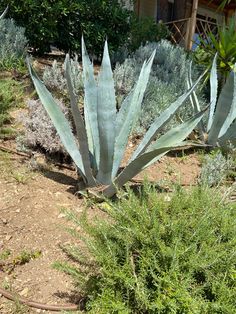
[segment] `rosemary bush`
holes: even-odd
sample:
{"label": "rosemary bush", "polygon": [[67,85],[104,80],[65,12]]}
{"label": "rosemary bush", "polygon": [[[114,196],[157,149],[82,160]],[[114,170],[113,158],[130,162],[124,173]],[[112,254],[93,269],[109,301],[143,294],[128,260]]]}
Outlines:
{"label": "rosemary bush", "polygon": [[156,192],[150,185],[146,185],[144,189],[137,194],[130,191],[117,202],[110,202],[103,205],[107,212],[107,219],[95,217],[91,223],[86,213],[80,218],[70,212],[69,217],[75,224],[75,228],[71,230],[73,234],[82,239],[85,245],[64,248],[65,252],[77,263],[77,267],[67,263],[56,263],[55,267],[66,272],[74,278],[79,295],[87,300],[85,309],[86,313],[103,314],[117,313],[164,314],[168,313],[195,314],[234,314],[236,305],[235,250],[236,227],[235,223],[236,215],[235,204],[224,204],[216,190],[197,188],[187,191],[180,188],[167,197]]}
{"label": "rosemary bush", "polygon": [[24,59],[26,51],[27,41],[24,28],[16,26],[16,25],[13,19],[1,19],[0,22],[0,69],[5,69],[22,68],[24,65]]}

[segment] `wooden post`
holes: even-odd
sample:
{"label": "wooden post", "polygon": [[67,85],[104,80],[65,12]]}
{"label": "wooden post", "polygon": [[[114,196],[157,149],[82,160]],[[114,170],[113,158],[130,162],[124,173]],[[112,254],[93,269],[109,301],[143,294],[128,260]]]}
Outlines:
{"label": "wooden post", "polygon": [[192,46],[194,33],[195,33],[196,25],[197,12],[198,6],[198,0],[193,0],[192,10],[191,17],[189,25],[189,29],[188,34],[187,44],[186,46],[188,50],[191,50]]}
{"label": "wooden post", "polygon": [[190,30],[191,18],[188,18],[186,25],[185,41],[184,46],[186,50],[189,50],[189,44],[190,46],[189,42],[190,34],[189,35]]}

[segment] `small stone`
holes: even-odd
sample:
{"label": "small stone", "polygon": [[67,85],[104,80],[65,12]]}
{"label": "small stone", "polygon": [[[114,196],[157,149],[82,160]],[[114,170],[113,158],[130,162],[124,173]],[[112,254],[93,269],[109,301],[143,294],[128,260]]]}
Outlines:
{"label": "small stone", "polygon": [[55,195],[57,197],[61,196],[63,194],[60,192],[56,192]]}
{"label": "small stone", "polygon": [[16,209],[16,211],[14,212],[19,213],[20,211],[20,209]]}
{"label": "small stone", "polygon": [[7,219],[3,218],[2,217],[2,222],[3,224],[7,224],[8,223]]}
{"label": "small stone", "polygon": [[170,195],[169,197],[168,195],[164,197],[165,201],[170,202],[171,200]]}
{"label": "small stone", "polygon": [[6,241],[9,241],[12,237],[12,235],[8,235],[5,237]]}
{"label": "small stone", "polygon": [[19,294],[22,296],[27,297],[29,292],[29,287],[28,289],[27,287],[23,289]]}
{"label": "small stone", "polygon": [[58,215],[58,218],[65,218],[66,216],[66,215],[62,213]]}

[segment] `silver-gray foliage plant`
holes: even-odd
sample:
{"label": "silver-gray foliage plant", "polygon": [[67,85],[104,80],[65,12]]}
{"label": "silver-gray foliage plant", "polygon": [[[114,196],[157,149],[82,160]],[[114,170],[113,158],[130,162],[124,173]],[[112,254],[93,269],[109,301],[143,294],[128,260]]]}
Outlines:
{"label": "silver-gray foliage plant", "polygon": [[[221,89],[219,89],[218,75],[217,70],[217,53],[214,58],[211,70],[210,77],[210,102],[208,115],[205,123],[200,123],[199,130],[202,134],[203,140],[209,145],[213,147],[217,147],[221,146],[225,149],[228,149],[233,146],[236,147],[236,63],[232,70],[228,75],[226,80]],[[190,98],[192,101],[193,109],[195,113],[201,111],[198,98],[194,91]],[[188,76],[189,80],[188,85],[191,86],[191,67],[190,72]]]}
{"label": "silver-gray foliage plant", "polygon": [[[65,74],[65,64],[64,62],[61,66],[56,60],[54,60],[52,66],[47,66],[44,71],[43,76],[43,80],[46,86],[50,89],[59,91],[63,93],[66,93],[67,88]],[[80,63],[79,65],[77,54],[75,58],[70,60],[71,64],[71,73],[72,79],[76,94],[78,95],[83,92],[83,88],[82,73]]]}
{"label": "silver-gray foliage plant", "polygon": [[232,158],[228,157],[228,158],[224,156],[221,152],[222,151],[216,151],[218,152],[214,153],[204,156],[204,159],[199,179],[199,184],[205,186],[211,187],[220,185],[225,179],[227,175],[227,172],[231,169],[233,165],[233,161]]}
{"label": "silver-gray foliage plant", "polygon": [[[28,116],[22,115],[20,118],[22,122],[25,127],[24,144],[28,147],[35,147],[39,146],[39,147],[44,149],[50,153],[60,153],[67,154],[65,149],[55,128],[42,104],[40,100],[28,100],[27,104],[28,106]],[[56,99],[56,103],[68,119],[69,117],[69,109],[60,101]]]}
{"label": "silver-gray foliage plant", "polygon": [[[138,78],[140,70],[144,61],[151,53],[156,48],[156,54],[154,58],[153,65],[149,81],[142,105],[142,112],[139,120],[134,129],[134,133],[138,135],[143,135],[150,126],[153,121],[163,110],[167,108],[169,104],[175,100],[187,90],[187,78],[190,65],[190,61],[186,53],[182,47],[172,45],[169,41],[163,40],[160,42],[148,43],[145,45],[140,47],[133,55],[128,58],[121,64],[117,64],[114,71],[114,77],[116,92],[118,99],[118,106],[135,84]],[[185,120],[192,116],[192,110],[188,100],[186,101],[186,105],[181,109],[177,119],[176,116],[168,126],[170,128],[176,126],[180,119]],[[201,97],[201,104],[205,103]]]}
{"label": "silver-gray foliage plant", "polygon": [[27,42],[27,38],[25,36],[25,29],[16,25],[13,19],[8,19],[2,18],[0,21],[0,44],[1,42],[0,49],[0,65],[3,65],[17,62],[17,60],[24,57],[26,53]]}
{"label": "silver-gray foliage plant", "polygon": [[52,66],[47,66],[44,71],[43,76],[43,80],[46,86],[51,89],[53,90],[57,90],[63,92],[66,88],[66,80],[64,77],[62,68],[56,60],[54,60],[52,64]]}

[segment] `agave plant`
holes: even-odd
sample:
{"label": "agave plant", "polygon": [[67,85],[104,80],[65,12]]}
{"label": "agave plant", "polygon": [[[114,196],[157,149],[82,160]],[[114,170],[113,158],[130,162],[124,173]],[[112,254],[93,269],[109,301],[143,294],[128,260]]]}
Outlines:
{"label": "agave plant", "polygon": [[[236,144],[236,72],[236,63],[233,70],[229,74],[225,83],[220,91],[219,90],[218,78],[217,71],[217,53],[214,58],[211,70],[210,77],[210,104],[208,116],[207,123],[206,127],[201,123],[199,127],[201,134],[205,133],[206,143],[213,147],[218,146],[225,147],[229,144]],[[200,108],[196,94],[194,92],[191,96],[191,101],[193,105],[195,112],[200,112]],[[191,84],[191,78],[188,83]],[[188,75],[191,77],[191,74]]]}
{"label": "agave plant", "polygon": [[211,71],[210,81],[211,91],[211,102],[210,109],[208,117],[207,129],[208,135],[208,144],[215,147],[218,143],[220,146],[224,146],[228,143],[236,143],[236,78],[236,63],[233,70],[228,76],[226,82],[223,87],[218,97],[218,93],[217,64],[216,66],[217,54],[214,59],[213,64]]}
{"label": "agave plant", "polygon": [[115,194],[117,190],[139,172],[159,159],[170,150],[180,147],[189,147],[190,143],[185,139],[200,121],[204,113],[203,111],[196,114],[193,118],[169,131],[156,140],[157,135],[161,128],[173,117],[175,113],[193,91],[201,78],[184,94],[173,103],[156,119],[133,154],[126,167],[120,171],[121,164],[129,138],[129,136],[141,110],[141,105],[155,54],[155,50],[149,60],[143,64],[136,86],[124,100],[120,110],[117,112],[113,77],[108,50],[108,46],[105,42],[103,58],[99,76],[95,78],[93,65],[89,58],[83,39],[82,40],[82,55],[84,90],[84,116],[82,116],[78,107],[78,100],[71,77],[71,64],[69,56],[66,56],[65,69],[68,88],[70,97],[71,109],[74,120],[76,135],[73,134],[68,122],[50,93],[36,74],[28,61],[29,69],[34,84],[41,101],[53,122],[62,142],[75,164],[86,188],[99,187],[99,191],[109,197]]}

